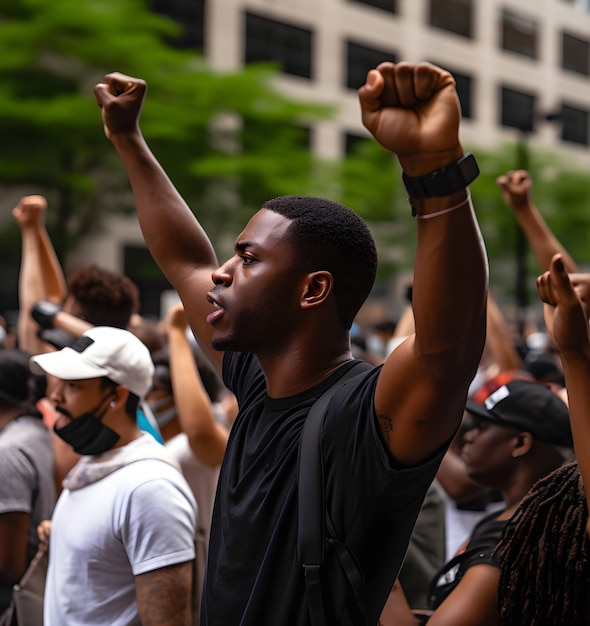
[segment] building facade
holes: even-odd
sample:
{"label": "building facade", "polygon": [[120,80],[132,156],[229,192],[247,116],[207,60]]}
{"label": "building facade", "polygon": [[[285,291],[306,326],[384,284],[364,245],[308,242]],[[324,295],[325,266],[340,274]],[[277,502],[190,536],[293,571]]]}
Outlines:
{"label": "building facade", "polygon": [[[356,90],[364,81],[367,71],[383,60],[430,61],[451,71],[456,79],[463,115],[461,136],[465,145],[489,148],[527,133],[531,145],[559,151],[590,166],[589,138],[590,94],[590,0],[152,0],[152,8],[175,19],[184,29],[178,45],[202,48],[213,69],[231,71],[255,61],[276,61],[283,70],[277,80],[282,91],[296,98],[337,105],[335,118],[319,123],[311,132],[311,148],[323,157],[337,158],[345,153],[351,138],[366,136],[360,118]],[[135,221],[117,216],[101,237],[84,245],[84,262],[93,251],[102,265],[134,274],[125,261],[126,249],[138,250],[143,243]]]}

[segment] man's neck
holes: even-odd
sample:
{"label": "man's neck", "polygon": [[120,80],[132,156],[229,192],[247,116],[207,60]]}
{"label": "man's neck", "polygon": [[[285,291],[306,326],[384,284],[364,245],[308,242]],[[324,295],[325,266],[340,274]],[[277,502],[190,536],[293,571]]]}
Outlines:
{"label": "man's neck", "polygon": [[261,359],[260,363],[266,377],[267,393],[271,398],[281,398],[293,396],[317,385],[327,378],[343,364],[354,359],[349,349],[340,353],[321,358],[317,355],[300,356],[300,358],[293,357],[268,360]]}

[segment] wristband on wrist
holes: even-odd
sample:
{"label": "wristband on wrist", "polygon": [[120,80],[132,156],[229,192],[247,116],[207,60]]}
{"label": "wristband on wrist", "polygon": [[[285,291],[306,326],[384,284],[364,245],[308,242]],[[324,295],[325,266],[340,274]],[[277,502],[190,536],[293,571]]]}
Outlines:
{"label": "wristband on wrist", "polygon": [[[424,176],[416,177],[410,177],[403,173],[401,177],[410,198],[426,198],[447,196],[462,190],[474,181],[479,174],[479,168],[473,154],[467,153],[457,161]],[[414,207],[411,212],[415,216]]]}
{"label": "wristband on wrist", "polygon": [[459,203],[455,205],[441,210],[433,213],[420,214],[415,212],[413,209],[413,215],[418,219],[426,220],[450,213],[465,206],[470,205],[471,200],[471,196],[468,190],[467,196],[464,200]]}
{"label": "wristband on wrist", "polygon": [[53,321],[55,317],[62,309],[59,305],[47,301],[41,300],[34,304],[31,310],[31,316],[39,325],[43,329],[51,329],[53,326]]}

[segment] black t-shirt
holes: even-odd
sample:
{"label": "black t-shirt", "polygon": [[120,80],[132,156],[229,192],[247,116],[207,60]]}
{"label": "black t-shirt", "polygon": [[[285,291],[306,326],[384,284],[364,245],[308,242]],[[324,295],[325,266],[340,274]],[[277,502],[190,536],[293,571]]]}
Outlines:
{"label": "black t-shirt", "polygon": [[433,579],[430,587],[429,598],[429,608],[435,610],[455,588],[469,568],[478,564],[487,564],[501,567],[496,549],[508,520],[497,520],[501,512],[497,511],[481,519],[473,530],[466,547],[445,564]]}
{"label": "black t-shirt", "polygon": [[[264,377],[255,356],[243,353],[227,353],[224,360],[224,380],[237,397],[241,411],[232,429],[221,471],[213,515],[207,571],[202,603],[201,624],[212,626],[309,625],[303,571],[297,560],[297,489],[296,485],[298,450],[304,422],[311,405],[334,382],[331,377],[312,389],[289,398],[272,399],[267,396]],[[379,434],[373,410],[373,395],[379,367],[350,380],[335,394],[326,413],[321,436],[324,461],[326,507],[338,538],[352,550],[365,576],[364,600],[370,624],[376,624],[386,599],[400,568],[421,503],[441,461],[444,449],[422,466],[404,469],[394,468]],[[333,594],[340,599],[350,596],[334,574],[332,556],[328,553],[322,569],[323,581],[336,589]]]}

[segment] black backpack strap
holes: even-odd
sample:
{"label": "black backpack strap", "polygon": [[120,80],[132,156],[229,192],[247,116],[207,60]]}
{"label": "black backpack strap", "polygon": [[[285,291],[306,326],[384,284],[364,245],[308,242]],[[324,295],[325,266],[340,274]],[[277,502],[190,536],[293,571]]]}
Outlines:
{"label": "black backpack strap", "polygon": [[351,367],[341,366],[344,370],[328,390],[317,399],[310,409],[303,430],[299,452],[298,483],[298,558],[304,569],[309,615],[313,626],[325,626],[326,620],[323,604],[320,576],[320,567],[324,558],[326,524],[323,463],[320,445],[320,433],[324,415],[331,398],[340,386],[353,377],[371,367],[365,362],[356,362]]}

